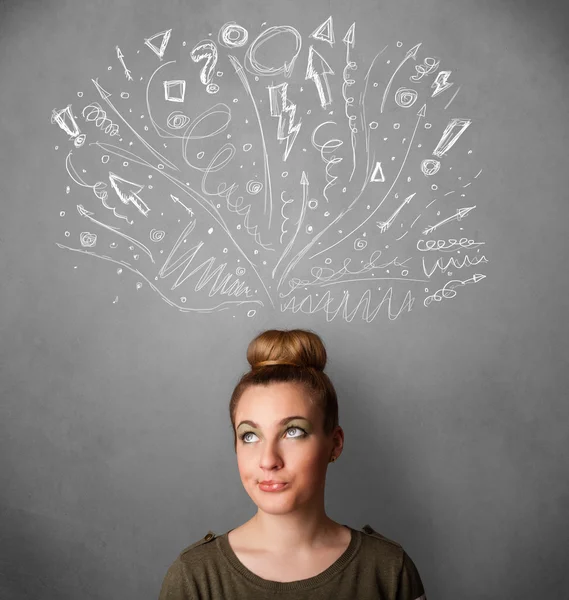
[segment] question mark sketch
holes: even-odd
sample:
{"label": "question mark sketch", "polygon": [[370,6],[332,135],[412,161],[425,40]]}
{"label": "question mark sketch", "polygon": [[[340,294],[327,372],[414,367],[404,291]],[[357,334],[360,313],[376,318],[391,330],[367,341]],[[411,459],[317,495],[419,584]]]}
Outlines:
{"label": "question mark sketch", "polygon": [[190,54],[192,59],[196,63],[206,59],[205,64],[201,70],[200,75],[200,79],[203,84],[206,85],[206,91],[211,94],[217,93],[219,90],[219,86],[211,82],[218,57],[218,52],[216,44],[209,40],[203,40],[194,47]]}

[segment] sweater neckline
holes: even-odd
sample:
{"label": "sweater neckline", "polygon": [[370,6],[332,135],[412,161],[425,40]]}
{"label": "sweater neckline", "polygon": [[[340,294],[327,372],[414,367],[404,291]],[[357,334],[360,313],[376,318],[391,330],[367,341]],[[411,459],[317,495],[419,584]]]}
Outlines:
{"label": "sweater neckline", "polygon": [[232,529],[217,537],[216,541],[218,548],[233,568],[234,568],[245,578],[257,586],[266,590],[277,591],[296,591],[312,589],[326,582],[345,568],[355,555],[361,546],[361,532],[349,526],[343,525],[350,530],[351,534],[350,543],[342,555],[332,564],[322,572],[310,578],[289,582],[279,582],[262,578],[251,571],[239,560],[228,541],[228,535]]}

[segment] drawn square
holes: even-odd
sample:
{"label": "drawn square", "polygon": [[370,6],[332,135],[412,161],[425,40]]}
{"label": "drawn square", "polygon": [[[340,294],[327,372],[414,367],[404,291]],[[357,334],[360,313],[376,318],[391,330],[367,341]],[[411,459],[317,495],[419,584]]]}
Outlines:
{"label": "drawn square", "polygon": [[164,81],[165,99],[172,102],[183,102],[185,96],[186,80],[172,80],[170,81]]}

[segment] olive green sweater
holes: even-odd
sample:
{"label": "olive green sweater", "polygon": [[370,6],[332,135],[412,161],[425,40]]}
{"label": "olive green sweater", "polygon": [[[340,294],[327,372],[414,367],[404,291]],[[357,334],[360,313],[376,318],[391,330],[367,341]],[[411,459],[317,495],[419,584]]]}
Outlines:
{"label": "olive green sweater", "polygon": [[210,530],[205,537],[183,550],[168,569],[162,584],[159,600],[263,600],[276,598],[280,600],[393,600],[426,600],[424,589],[415,565],[399,544],[386,538],[366,524],[362,532],[350,527],[352,537],[348,548],[330,567],[314,577],[290,582],[280,582],[267,580],[258,576],[244,566],[233,551],[228,541],[228,532],[218,536]]}

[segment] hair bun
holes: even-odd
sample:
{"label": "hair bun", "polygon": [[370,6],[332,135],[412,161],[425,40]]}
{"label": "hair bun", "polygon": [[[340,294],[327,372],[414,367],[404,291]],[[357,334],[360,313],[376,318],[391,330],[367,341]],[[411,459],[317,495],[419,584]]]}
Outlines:
{"label": "hair bun", "polygon": [[323,372],[327,359],[326,350],[321,339],[316,333],[306,330],[297,329],[291,330],[274,330],[266,330],[252,340],[248,347],[247,354],[247,359],[253,370],[276,365],[288,365],[300,368],[312,368]]}

